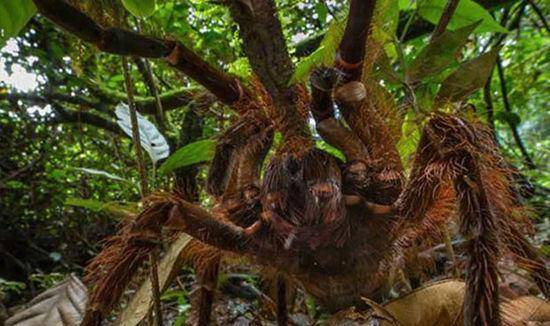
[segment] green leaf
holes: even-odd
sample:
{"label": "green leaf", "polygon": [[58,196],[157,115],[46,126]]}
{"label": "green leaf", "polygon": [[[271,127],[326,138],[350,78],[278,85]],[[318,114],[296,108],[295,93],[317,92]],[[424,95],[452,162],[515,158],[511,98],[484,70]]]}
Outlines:
{"label": "green leaf", "polygon": [[346,19],[337,18],[332,20],[326,33],[319,47],[311,54],[298,62],[294,73],[291,79],[291,84],[305,82],[311,72],[316,68],[322,66],[332,66],[340,41],[343,35],[346,22]]}
{"label": "green leaf", "polygon": [[[489,12],[477,3],[471,0],[460,0],[460,1],[447,28],[453,30],[472,24],[481,20],[482,22],[475,30],[476,33],[494,32],[506,33],[508,30],[495,21]],[[437,24],[443,12],[447,2],[447,0],[422,0],[418,2],[418,12],[420,16],[433,24]]]}
{"label": "green leaf", "polygon": [[125,217],[132,215],[136,213],[138,208],[136,203],[105,202],[100,201],[91,199],[87,199],[72,197],[65,199],[65,205],[79,207],[88,209],[95,212],[105,212],[112,215],[116,216]]}
{"label": "green leaf", "polygon": [[[397,145],[398,150],[400,154],[402,162],[406,164],[409,162],[412,162],[412,157],[417,147],[420,136],[421,130],[420,125],[420,121],[417,121],[416,115],[413,111],[409,111],[405,116],[401,129],[402,131],[402,136]],[[407,169],[409,166],[406,166]]]}
{"label": "green leaf", "polygon": [[251,75],[251,70],[252,72],[248,58],[244,57],[242,57],[229,64],[228,71],[230,73],[234,75],[242,78],[245,79],[249,78]]}
{"label": "green leaf", "polygon": [[327,7],[325,3],[323,2],[317,2],[315,5],[315,12],[317,13],[319,21],[323,23],[326,22],[326,19],[329,12]]}
{"label": "green leaf", "polygon": [[316,140],[316,147],[342,160],[342,161],[346,161],[346,159],[344,155],[341,151],[322,140],[318,140],[317,142]]}
{"label": "green leaf", "polygon": [[443,81],[434,102],[434,106],[438,107],[447,102],[459,102],[483,86],[487,81],[495,64],[498,53],[501,48],[496,48],[476,58],[464,63]]}
{"label": "green leaf", "polygon": [[424,47],[409,66],[411,68],[407,72],[407,78],[409,83],[416,83],[426,77],[434,75],[442,71],[456,60],[456,56],[462,47],[466,44],[468,37],[481,22],[482,21],[460,28],[455,31],[445,31],[442,35],[431,42]]}
{"label": "green leaf", "polygon": [[160,167],[158,171],[161,173],[166,174],[178,168],[187,166],[203,162],[209,161],[213,158],[215,147],[215,140],[207,139],[191,143],[179,149],[166,159],[166,160]]}
{"label": "green leaf", "polygon": [[122,0],[123,6],[135,16],[139,18],[145,18],[151,16],[155,12],[156,0]]}
{"label": "green leaf", "polygon": [[17,35],[26,24],[34,15],[36,12],[36,8],[32,0],[2,0],[0,3],[0,48],[10,38]]}

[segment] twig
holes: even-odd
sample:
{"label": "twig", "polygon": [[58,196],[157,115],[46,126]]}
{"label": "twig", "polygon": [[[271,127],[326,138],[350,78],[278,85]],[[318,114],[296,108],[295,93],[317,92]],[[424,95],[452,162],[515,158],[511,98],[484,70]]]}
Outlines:
{"label": "twig", "polygon": [[[150,92],[154,96],[157,112],[156,111],[157,120],[161,132],[164,132],[166,129],[164,118],[164,113],[162,104],[156,83],[152,72],[151,65],[148,59],[144,57],[145,72],[146,76],[145,81],[146,82]],[[141,33],[141,24],[138,18],[137,23],[138,32]]]}
{"label": "twig", "polygon": [[459,1],[460,0],[448,0],[448,1],[440,18],[436,27],[433,32],[431,36],[430,42],[434,41],[437,38],[444,32],[450,22],[453,15],[458,5]]}

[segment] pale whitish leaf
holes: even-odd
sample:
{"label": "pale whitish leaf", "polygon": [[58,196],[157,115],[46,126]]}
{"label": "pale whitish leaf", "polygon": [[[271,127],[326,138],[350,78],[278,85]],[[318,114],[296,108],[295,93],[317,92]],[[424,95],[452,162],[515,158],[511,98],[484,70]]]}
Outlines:
{"label": "pale whitish leaf", "polygon": [[215,141],[208,139],[206,140],[202,140],[188,144],[174,152],[160,167],[158,171],[165,174],[170,172],[175,169],[203,162],[209,161],[213,158],[215,149]]}
{"label": "pale whitish leaf", "polygon": [[135,16],[141,18],[145,18],[151,15],[155,12],[156,0],[122,0],[123,6]]}
{"label": "pale whitish leaf", "polygon": [[[126,307],[119,316],[116,324],[122,326],[134,326],[140,324],[148,314],[153,304],[153,298],[150,279],[146,279],[140,286]],[[162,258],[158,266],[159,287],[162,291],[168,287],[176,273],[173,272],[180,269],[183,263],[181,252],[185,250],[192,238],[186,234],[181,234],[177,240],[173,242],[167,252]]]}
{"label": "pale whitish leaf", "polygon": [[[140,142],[142,146],[148,153],[154,163],[169,156],[170,151],[169,146],[165,138],[152,123],[140,114],[137,111],[138,126],[140,137]],[[120,127],[128,136],[132,137],[132,131],[129,107],[127,104],[121,103],[116,107],[115,113],[118,119],[117,122]]]}
{"label": "pale whitish leaf", "polygon": [[462,64],[450,75],[443,81],[434,101],[434,107],[439,107],[445,103],[459,102],[480,88],[486,83],[495,63],[500,48],[496,48],[480,56]]}
{"label": "pale whitish leaf", "polygon": [[6,326],[77,326],[81,323],[85,310],[88,297],[87,290],[84,284],[75,275],[70,275],[64,281],[40,294],[29,302],[27,308],[17,313],[4,322]]}
{"label": "pale whitish leaf", "polygon": [[32,0],[1,0],[0,3],[0,49],[5,42],[5,41],[11,37],[16,36],[36,12],[36,8]]}
{"label": "pale whitish leaf", "polygon": [[[483,21],[475,30],[477,33],[494,32],[506,33],[508,30],[495,21],[489,12],[477,3],[471,0],[460,0],[458,5],[447,28],[453,30],[469,25],[479,21]],[[433,24],[437,24],[443,12],[448,0],[422,0],[417,3],[418,11],[420,16]]]}
{"label": "pale whitish leaf", "polygon": [[123,178],[113,174],[106,172],[106,171],[88,168],[75,168],[75,170],[81,171],[90,174],[103,176],[114,180],[124,181],[128,181],[127,180]]}
{"label": "pale whitish leaf", "polygon": [[448,30],[425,46],[416,57],[410,65],[410,70],[407,71],[408,83],[415,83],[426,77],[436,74],[442,71],[452,63],[456,61],[456,56],[467,41],[469,36],[473,31],[482,22],[480,21],[454,31]]}

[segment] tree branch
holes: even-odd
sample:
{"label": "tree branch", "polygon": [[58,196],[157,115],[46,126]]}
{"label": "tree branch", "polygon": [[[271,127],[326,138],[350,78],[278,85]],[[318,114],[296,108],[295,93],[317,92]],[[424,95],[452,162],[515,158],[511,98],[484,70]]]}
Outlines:
{"label": "tree branch", "polygon": [[119,126],[115,123],[97,115],[86,112],[76,112],[65,108],[57,103],[50,103],[52,107],[57,114],[57,116],[46,123],[53,124],[58,124],[73,123],[78,124],[80,123],[89,125],[109,131],[119,135],[125,135]]}
{"label": "tree branch", "polygon": [[[106,104],[116,104],[121,101],[125,100],[121,93],[115,92],[104,92],[103,90],[95,89],[91,91],[100,99],[96,101],[82,96],[75,96],[52,92],[53,93],[42,93],[44,94],[15,92],[5,93],[0,94],[0,100],[15,101],[21,100],[35,103],[48,104],[52,101],[58,101],[95,109],[99,111],[108,112]],[[164,111],[173,110],[185,106],[194,101],[197,96],[192,91],[185,89],[171,91],[160,95],[160,99],[163,106]],[[137,97],[135,100],[139,112],[145,114],[155,114],[157,110],[156,105],[156,99],[153,97]]]}
{"label": "tree branch", "polygon": [[306,152],[309,147],[306,143],[310,143],[311,135],[306,119],[302,112],[305,108],[300,106],[304,100],[301,96],[299,86],[289,85],[294,69],[285,41],[281,25],[277,15],[276,7],[273,0],[253,0],[249,1],[231,0],[230,5],[231,16],[238,23],[240,35],[243,40],[243,49],[251,64],[252,68],[273,100],[274,105],[277,111],[276,122],[285,139],[285,144],[297,149],[296,153]]}
{"label": "tree branch", "polygon": [[171,40],[162,40],[119,28],[103,28],[82,12],[61,0],[33,0],[40,13],[55,23],[84,41],[91,43],[103,52],[149,58],[162,58],[175,68],[179,70],[202,85],[224,102],[230,104],[238,100],[242,92],[238,80],[212,67],[193,52],[179,42]]}
{"label": "tree branch", "polygon": [[430,41],[432,41],[439,37],[446,29],[451,20],[452,17],[457,7],[460,0],[448,0],[443,12],[431,36],[431,37]]}

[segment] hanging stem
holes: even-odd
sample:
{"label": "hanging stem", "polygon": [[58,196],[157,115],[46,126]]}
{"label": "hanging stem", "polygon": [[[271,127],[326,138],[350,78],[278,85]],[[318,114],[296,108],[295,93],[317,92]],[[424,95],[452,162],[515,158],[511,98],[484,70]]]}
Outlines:
{"label": "hanging stem", "polygon": [[142,198],[148,195],[148,185],[146,173],[143,158],[143,154],[141,146],[140,137],[140,132],[138,127],[138,123],[136,110],[134,98],[134,89],[133,82],[130,75],[129,70],[129,66],[128,61],[126,57],[122,57],[122,62],[125,84],[128,98],[132,131],[132,139],[133,143],[136,153],[136,161],[140,178],[141,194]]}
{"label": "hanging stem", "polygon": [[483,92],[484,100],[486,104],[486,107],[487,121],[492,133],[494,141],[498,144],[498,140],[497,135],[495,123],[494,112],[494,107],[491,94],[491,90],[492,72],[491,73],[485,85],[484,86]]}
{"label": "hanging stem", "polygon": [[[136,160],[140,176],[141,194],[142,199],[148,195],[148,183],[143,158],[136,109],[134,99],[134,93],[133,82],[129,70],[129,66],[127,58],[123,56],[122,61],[125,84],[128,98],[132,131],[132,139],[136,152]],[[160,293],[158,281],[158,273],[156,259],[156,253],[151,252],[149,257],[151,266],[150,269],[150,276],[152,284],[155,311],[157,322],[157,326],[162,326],[162,315],[160,301]]]}
{"label": "hanging stem", "polygon": [[[511,121],[507,121],[509,125],[512,132],[513,137],[516,143],[519,148],[524,160],[526,166],[530,169],[535,169],[536,167],[525,146],[516,126]],[[500,55],[497,58],[497,69],[500,82],[501,93],[505,110],[509,113],[512,113],[511,106],[509,102],[508,94],[506,84],[502,62]]]}
{"label": "hanging stem", "polygon": [[[145,81],[150,92],[154,97],[157,110],[156,114],[159,127],[161,132],[164,132],[166,129],[164,118],[164,112],[162,104],[158,90],[152,71],[151,65],[148,59],[144,57],[143,62],[144,60],[145,72],[146,76]],[[141,33],[141,23],[138,18],[137,23],[138,32]]]}

